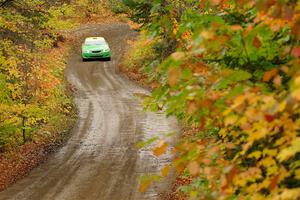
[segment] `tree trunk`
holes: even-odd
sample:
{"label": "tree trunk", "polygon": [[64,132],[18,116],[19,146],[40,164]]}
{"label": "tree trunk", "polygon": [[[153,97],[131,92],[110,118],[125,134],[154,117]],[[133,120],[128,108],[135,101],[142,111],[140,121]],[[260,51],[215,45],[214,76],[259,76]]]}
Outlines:
{"label": "tree trunk", "polygon": [[25,125],[26,119],[23,115],[22,120],[22,130],[23,144],[27,143],[26,142],[26,132]]}

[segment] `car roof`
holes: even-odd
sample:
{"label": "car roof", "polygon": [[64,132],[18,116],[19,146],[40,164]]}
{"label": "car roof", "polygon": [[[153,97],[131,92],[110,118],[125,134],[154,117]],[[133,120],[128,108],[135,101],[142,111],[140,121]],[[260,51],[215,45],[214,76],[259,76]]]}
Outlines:
{"label": "car roof", "polygon": [[89,37],[84,40],[86,41],[104,41],[106,40],[102,37]]}

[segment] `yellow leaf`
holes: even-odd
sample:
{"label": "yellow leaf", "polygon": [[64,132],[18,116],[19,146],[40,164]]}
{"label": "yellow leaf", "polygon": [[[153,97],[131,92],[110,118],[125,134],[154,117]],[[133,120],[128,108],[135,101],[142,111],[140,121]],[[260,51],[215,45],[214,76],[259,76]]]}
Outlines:
{"label": "yellow leaf", "polygon": [[208,40],[213,38],[215,34],[215,33],[211,31],[208,31],[204,30],[206,31],[202,31],[201,35],[204,39]]}
{"label": "yellow leaf", "polygon": [[269,188],[270,183],[271,183],[270,179],[266,178],[267,179],[264,179],[262,183],[259,184],[259,189],[268,188]]}
{"label": "yellow leaf", "polygon": [[300,180],[300,169],[296,169],[298,170],[295,170],[295,178],[299,180]]}
{"label": "yellow leaf", "polygon": [[280,103],[278,107],[278,111],[281,112],[283,112],[285,109],[287,104],[286,101],[284,101]]}
{"label": "yellow leaf", "polygon": [[283,162],[283,161],[287,160],[293,156],[297,153],[300,152],[300,137],[297,138],[292,141],[292,142],[291,146],[280,151],[277,157],[279,160],[279,161]]}
{"label": "yellow leaf", "polygon": [[294,99],[299,100],[300,100],[300,88],[295,90],[291,93],[291,94]]}
{"label": "yellow leaf", "polygon": [[296,77],[294,81],[297,86],[300,86],[300,76]]}
{"label": "yellow leaf", "polygon": [[249,135],[248,141],[253,142],[259,140],[263,138],[269,133],[267,129],[264,127],[258,127],[261,125],[255,124],[256,128],[257,127],[255,131],[249,132],[250,133],[250,137]]}
{"label": "yellow leaf", "polygon": [[166,165],[162,170],[161,172],[163,177],[164,177],[168,176],[171,166],[170,165]]}
{"label": "yellow leaf", "polygon": [[276,156],[278,151],[276,150],[278,149],[271,149],[265,148],[263,151],[263,155],[274,156]]}
{"label": "yellow leaf", "polygon": [[233,181],[235,185],[242,187],[243,187],[247,184],[247,180],[243,178],[239,177],[235,177]]}
{"label": "yellow leaf", "polygon": [[248,155],[248,158],[255,158],[257,160],[261,157],[262,153],[263,152],[257,151],[255,151]]}
{"label": "yellow leaf", "polygon": [[148,189],[152,182],[151,180],[146,180],[148,181],[145,181],[140,185],[139,190],[140,192],[144,192]]}
{"label": "yellow leaf", "polygon": [[300,197],[300,189],[285,189],[280,196],[280,200],[298,200]]}
{"label": "yellow leaf", "polygon": [[278,173],[278,166],[277,165],[273,165],[268,167],[267,168],[267,174],[268,176],[273,175],[276,173]]}
{"label": "yellow leaf", "polygon": [[252,184],[246,188],[247,193],[253,193],[257,191],[258,189],[257,184],[255,183],[253,184]]}
{"label": "yellow leaf", "polygon": [[266,157],[268,158],[265,158],[259,162],[259,164],[260,166],[269,167],[276,164],[275,160],[271,157]]}
{"label": "yellow leaf", "polygon": [[237,108],[238,107],[244,103],[246,99],[247,98],[243,95],[241,95],[235,98],[232,106],[230,107],[233,109]]}
{"label": "yellow leaf", "polygon": [[235,115],[231,115],[225,118],[225,122],[224,120],[226,126],[233,125],[237,122],[238,118],[239,117]]}
{"label": "yellow leaf", "polygon": [[[256,193],[251,196],[253,200],[266,200],[266,197],[258,193]],[[254,192],[250,192],[248,193],[252,193]]]}
{"label": "yellow leaf", "polygon": [[222,113],[224,117],[228,116],[232,111],[231,109],[227,109]]}

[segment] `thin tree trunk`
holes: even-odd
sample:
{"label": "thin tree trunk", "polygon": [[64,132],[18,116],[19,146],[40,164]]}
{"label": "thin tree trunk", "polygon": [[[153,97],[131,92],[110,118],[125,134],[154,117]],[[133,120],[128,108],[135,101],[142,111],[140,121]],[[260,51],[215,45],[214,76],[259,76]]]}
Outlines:
{"label": "thin tree trunk", "polygon": [[22,130],[23,144],[27,143],[26,142],[26,132],[25,125],[26,119],[23,115],[22,120]]}

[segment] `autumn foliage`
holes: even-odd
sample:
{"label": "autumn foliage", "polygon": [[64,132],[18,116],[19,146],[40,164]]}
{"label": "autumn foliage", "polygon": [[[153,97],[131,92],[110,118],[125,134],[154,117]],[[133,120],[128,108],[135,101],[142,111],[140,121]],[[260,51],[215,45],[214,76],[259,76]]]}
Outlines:
{"label": "autumn foliage", "polygon": [[[74,8],[69,6],[62,1],[56,4],[52,4],[45,1],[32,1],[2,1],[0,5],[0,34],[1,38],[0,43],[0,152],[11,150],[28,142],[39,142],[40,139],[44,140],[51,138],[58,132],[64,130],[69,114],[74,110],[73,105],[67,90],[63,72],[65,65],[65,59],[68,53],[68,47],[60,45],[65,41],[64,36],[59,31],[73,27],[71,20],[74,13]],[[66,118],[65,123],[60,119]]]}
{"label": "autumn foliage", "polygon": [[74,107],[72,101],[70,89],[74,89],[64,81],[64,69],[66,65],[66,61],[71,45],[70,38],[71,40],[70,30],[74,28],[81,23],[88,21],[98,12],[103,11],[106,4],[104,0],[77,0],[71,2],[67,0],[52,1],[40,0],[0,0],[0,48],[0,153],[15,149],[20,146],[28,142],[35,142],[39,143],[39,139],[52,139],[57,132],[63,132],[68,120],[74,118]]}
{"label": "autumn foliage", "polygon": [[147,31],[149,38],[155,38],[156,44],[151,47],[161,53],[149,64],[141,65],[143,71],[157,83],[151,98],[146,100],[147,106],[153,110],[164,109],[167,115],[176,115],[188,128],[196,130],[189,134],[184,134],[174,151],[175,159],[173,164],[182,178],[191,179],[187,184],[177,188],[179,193],[188,198],[195,199],[300,199],[300,193],[300,72],[300,1],[231,0],[171,1],[163,0],[136,6],[131,3],[133,20],[140,17],[139,22],[143,22],[143,29]]}

